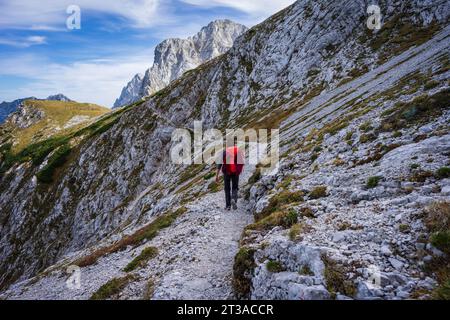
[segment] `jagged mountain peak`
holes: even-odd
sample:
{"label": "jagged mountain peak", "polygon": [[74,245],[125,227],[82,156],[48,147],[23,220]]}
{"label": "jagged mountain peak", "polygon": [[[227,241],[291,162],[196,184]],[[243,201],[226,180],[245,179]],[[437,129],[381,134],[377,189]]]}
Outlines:
{"label": "jagged mountain peak", "polygon": [[45,100],[58,101],[70,102],[73,101],[63,94],[59,93],[57,94],[48,96]]}
{"label": "jagged mountain peak", "polygon": [[145,72],[144,76],[140,75],[136,75],[123,89],[120,96],[114,104],[114,108],[126,105],[136,101],[143,97],[150,95],[166,86],[172,81],[180,77],[186,71],[193,69],[206,62],[224,53],[231,48],[236,38],[243,34],[247,29],[245,26],[234,22],[230,20],[215,20],[204,27],[195,35],[186,39],[174,38],[166,39],[156,46],[155,50],[153,66]]}

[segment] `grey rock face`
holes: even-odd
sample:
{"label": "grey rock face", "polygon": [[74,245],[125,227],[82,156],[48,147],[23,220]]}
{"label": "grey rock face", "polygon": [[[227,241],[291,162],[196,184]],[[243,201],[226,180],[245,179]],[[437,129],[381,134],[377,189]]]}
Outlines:
{"label": "grey rock face", "polygon": [[[251,189],[248,207],[251,212],[263,209],[268,199],[281,191],[278,185],[285,176],[294,175],[289,190],[310,190],[319,185],[328,185],[329,196],[319,200],[306,197],[304,205],[312,208],[315,217],[301,217],[304,229],[297,243],[291,241],[285,228],[278,226],[264,233],[253,232],[245,242],[256,249],[257,264],[253,274],[251,296],[255,298],[327,298],[322,251],[336,255],[353,267],[346,275],[353,284],[367,283],[367,276],[360,270],[373,264],[386,274],[398,271],[405,279],[404,283],[393,282],[380,290],[361,285],[361,298],[405,298],[409,282],[417,283],[418,271],[414,261],[416,235],[423,231],[423,224],[414,218],[418,207],[424,202],[420,189],[403,191],[398,182],[409,174],[412,156],[430,172],[447,161],[449,134],[444,132],[417,142],[412,140],[417,128],[404,129],[400,139],[383,132],[374,142],[360,143],[360,125],[366,121],[380,122],[380,113],[395,104],[383,95],[408,75],[439,68],[438,56],[449,50],[447,19],[449,2],[410,2],[386,1],[386,20],[400,13],[423,25],[436,21],[444,28],[427,42],[379,65],[378,52],[370,50],[369,42],[358,41],[365,33],[366,1],[339,2],[332,6],[325,1],[300,1],[238,38],[232,48],[220,57],[185,75],[159,94],[124,112],[111,127],[79,145],[79,150],[55,183],[42,188],[34,176],[40,169],[28,162],[12,167],[0,180],[2,214],[0,253],[0,281],[4,288],[13,283],[9,296],[50,297],[85,298],[111,277],[121,275],[123,268],[140,251],[131,248],[102,257],[98,264],[83,268],[87,288],[82,296],[63,290],[65,278],[57,274],[76,259],[90,254],[93,250],[116,242],[162,214],[182,204],[202,203],[199,213],[194,208],[160,236],[169,236],[179,222],[182,226],[169,241],[159,238],[155,240],[164,258],[138,274],[143,277],[128,287],[120,298],[139,298],[145,281],[151,275],[159,278],[156,290],[157,297],[190,296],[183,288],[194,288],[199,297],[216,297],[207,281],[223,285],[227,280],[214,281],[206,271],[221,263],[222,250],[237,248],[235,240],[221,234],[217,247],[212,231],[203,239],[205,210],[218,211],[205,198],[211,182],[204,179],[210,168],[175,166],[169,160],[170,134],[176,128],[192,128],[192,120],[202,118],[205,127],[234,125],[253,116],[256,123],[267,112],[289,110],[291,114],[281,122],[282,152],[288,152],[280,167],[282,172],[261,180]],[[315,163],[311,161],[311,154],[296,147],[307,134],[347,115],[352,115],[347,128],[323,135],[321,154]],[[196,255],[202,264],[202,279],[196,278],[191,254],[196,250],[190,243],[200,243],[199,248],[216,253],[213,257]],[[390,145],[395,143],[405,146],[386,154],[380,159],[358,165],[376,151],[377,144]],[[353,68],[366,66],[369,71],[343,85],[338,85]],[[384,176],[383,184],[373,190],[366,190],[366,179],[376,175]],[[388,246],[397,260],[403,264],[401,271],[395,270],[381,246]],[[266,267],[268,259],[279,261],[286,271],[271,274]],[[446,113],[432,121],[432,127],[444,129],[450,115]],[[360,101],[363,106],[377,106],[358,115],[351,113]],[[309,89],[322,83],[315,98],[304,100]],[[345,146],[346,131],[355,131],[351,149]],[[54,267],[29,283],[21,282],[50,266]],[[417,93],[405,95],[400,90],[398,99],[406,101],[423,92],[422,87]],[[448,73],[439,77],[439,91],[447,87]],[[189,271],[189,285],[185,286],[179,267]],[[400,224],[409,225],[414,232],[400,233]],[[161,60],[169,49],[170,40],[161,49]],[[444,195],[438,191],[429,199],[444,199]],[[445,188],[449,182],[427,181]],[[311,272],[299,275],[299,269],[307,266]],[[426,161],[426,155],[435,155],[433,164]],[[231,233],[237,238],[241,230],[232,229]],[[336,292],[337,297],[344,299],[349,295]],[[230,285],[224,285],[220,292],[225,294]],[[226,263],[230,262],[230,252],[226,251]],[[334,164],[337,157],[341,159],[342,165]],[[220,224],[214,224],[214,230],[220,230]],[[230,224],[237,220],[226,217]],[[359,53],[364,59],[354,59]]]}
{"label": "grey rock face", "polygon": [[19,99],[12,102],[2,102],[0,105],[0,124],[4,122],[10,114],[16,111],[22,103],[23,101],[28,100],[34,100],[37,98],[33,97],[28,97],[30,98]]}
{"label": "grey rock face", "polygon": [[144,76],[137,74],[127,85],[122,91],[121,95],[114,104],[114,108],[120,107],[134,102],[142,98],[150,95],[164,88],[172,81],[179,78],[186,72],[193,69],[206,62],[228,51],[232,46],[236,38],[242,34],[248,29],[244,26],[228,20],[216,20],[205,27],[196,35],[187,39],[168,39],[159,44],[155,50],[154,65],[146,71]]}
{"label": "grey rock face", "polygon": [[60,93],[59,94],[53,95],[48,96],[45,100],[58,101],[69,102],[73,101],[66,96]]}

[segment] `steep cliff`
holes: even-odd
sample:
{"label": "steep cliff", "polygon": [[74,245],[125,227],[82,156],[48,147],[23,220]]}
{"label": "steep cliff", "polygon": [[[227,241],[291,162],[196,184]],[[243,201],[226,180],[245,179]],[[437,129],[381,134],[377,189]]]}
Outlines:
{"label": "steep cliff", "polygon": [[122,91],[121,95],[114,104],[114,108],[120,107],[135,102],[144,97],[146,97],[164,88],[172,81],[179,78],[186,72],[193,69],[206,62],[224,53],[232,46],[235,39],[247,30],[245,26],[233,22],[229,20],[217,20],[210,23],[194,36],[187,39],[168,39],[159,44],[156,48],[153,66],[145,72],[144,76],[137,74],[127,85]]}

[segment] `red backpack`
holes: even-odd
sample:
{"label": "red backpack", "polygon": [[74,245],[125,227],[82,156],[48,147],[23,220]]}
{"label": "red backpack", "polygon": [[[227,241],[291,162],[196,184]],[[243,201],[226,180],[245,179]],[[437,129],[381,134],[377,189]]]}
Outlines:
{"label": "red backpack", "polygon": [[224,153],[223,158],[224,173],[228,175],[239,175],[242,173],[244,165],[244,159],[241,152],[237,146],[232,146],[234,147],[228,147]]}

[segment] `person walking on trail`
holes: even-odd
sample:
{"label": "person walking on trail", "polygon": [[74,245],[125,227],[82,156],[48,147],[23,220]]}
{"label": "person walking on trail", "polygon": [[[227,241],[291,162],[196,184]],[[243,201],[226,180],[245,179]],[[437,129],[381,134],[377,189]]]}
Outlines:
{"label": "person walking on trail", "polygon": [[226,205],[226,210],[231,210],[231,206],[235,211],[237,208],[237,204],[239,185],[239,177],[242,172],[244,165],[244,158],[239,148],[235,145],[227,148],[223,151],[223,158],[221,163],[217,164],[216,181],[218,184],[220,171],[222,171],[224,178],[224,185]]}

